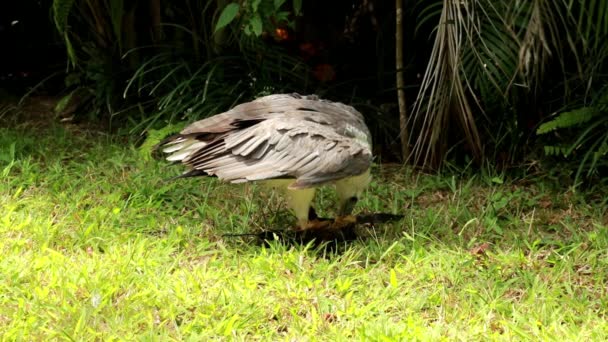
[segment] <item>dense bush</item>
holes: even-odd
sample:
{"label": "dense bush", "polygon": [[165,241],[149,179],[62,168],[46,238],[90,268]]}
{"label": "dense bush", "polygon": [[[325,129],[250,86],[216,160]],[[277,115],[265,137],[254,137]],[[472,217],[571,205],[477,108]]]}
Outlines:
{"label": "dense bush", "polygon": [[[342,1],[297,0],[213,1],[189,0],[174,2],[149,1],[133,3],[120,0],[53,0],[54,21],[65,41],[70,61],[70,72],[65,82],[90,104],[96,118],[105,113],[114,118],[128,118],[134,131],[142,131],[176,121],[189,121],[224,110],[235,104],[266,93],[294,91],[318,94],[355,105],[365,113],[385,161],[397,155],[398,118],[395,80],[395,10],[393,3],[378,0]],[[572,0],[492,1],[404,0],[403,55],[409,118],[407,122],[412,152],[409,160],[418,165],[437,169],[447,158],[480,163],[486,160],[508,166],[518,162],[536,150],[569,156],[579,168],[578,175],[596,175],[603,156],[606,130],[601,129],[603,115],[595,115],[588,121],[583,120],[593,107],[595,113],[603,113],[599,98],[606,82],[606,67],[608,24],[608,1]],[[540,124],[563,112],[553,123],[573,116],[579,124],[569,126],[569,134],[584,138],[570,150],[550,148],[566,144],[566,134],[545,134],[539,141],[535,133]]]}

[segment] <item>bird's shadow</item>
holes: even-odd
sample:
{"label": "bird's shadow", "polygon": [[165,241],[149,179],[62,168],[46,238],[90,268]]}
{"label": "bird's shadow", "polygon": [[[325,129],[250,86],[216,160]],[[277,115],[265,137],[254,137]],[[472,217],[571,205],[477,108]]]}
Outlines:
{"label": "bird's shadow", "polygon": [[[316,248],[321,246],[325,250],[336,252],[339,246],[344,246],[356,240],[364,238],[363,234],[360,234],[361,230],[372,230],[379,224],[394,222],[401,220],[404,215],[400,215],[385,213],[374,213],[372,214],[365,214],[356,216],[356,222],[344,226],[339,229],[314,229],[297,231],[289,229],[283,230],[264,230],[256,233],[236,234],[230,234],[224,235],[230,237],[253,237],[255,243],[266,246],[276,242],[289,246],[294,246],[311,245]],[[321,221],[332,221],[335,219],[327,218],[316,218]]]}

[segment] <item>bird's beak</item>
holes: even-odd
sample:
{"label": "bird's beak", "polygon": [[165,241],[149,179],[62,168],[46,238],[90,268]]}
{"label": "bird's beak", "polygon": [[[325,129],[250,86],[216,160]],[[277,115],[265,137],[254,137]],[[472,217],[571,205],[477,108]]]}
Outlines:
{"label": "bird's beak", "polygon": [[340,216],[346,216],[351,214],[359,198],[355,197],[351,197],[347,199],[340,205],[339,212],[338,212]]}

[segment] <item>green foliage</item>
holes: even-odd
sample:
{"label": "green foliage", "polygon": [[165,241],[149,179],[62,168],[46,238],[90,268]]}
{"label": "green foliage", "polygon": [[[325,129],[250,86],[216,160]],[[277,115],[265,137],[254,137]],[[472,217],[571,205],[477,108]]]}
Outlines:
{"label": "green foliage", "polygon": [[[0,161],[4,164],[9,164],[13,162],[14,162],[15,158],[16,142],[12,142],[8,148],[9,149],[4,149],[0,155]],[[3,175],[6,176],[8,175]]]}
{"label": "green foliage", "polygon": [[608,2],[603,0],[579,0],[570,2],[570,8],[579,8],[578,13],[573,14],[577,16],[578,30],[584,42],[586,50],[596,50],[600,48],[604,41],[598,38],[597,32],[600,32],[603,36],[608,36]]}
{"label": "green foliage", "polygon": [[221,14],[216,24],[215,31],[217,31],[222,28],[226,26],[232,22],[235,19],[240,7],[238,3],[230,3],[223,9]]}
{"label": "green foliage", "polygon": [[69,93],[78,93],[84,96],[86,100],[81,101],[81,106],[77,112],[78,115],[88,114],[89,119],[108,118],[120,106],[119,99],[116,94],[122,80],[120,75],[129,67],[121,61],[125,45],[122,38],[132,36],[132,27],[123,27],[123,22],[129,22],[124,6],[124,0],[53,0],[53,17],[55,24],[65,43],[70,68],[65,80],[65,85]]}
{"label": "green foliage", "polygon": [[608,88],[604,88],[594,102],[590,105],[561,113],[551,120],[542,124],[537,130],[537,134],[544,135],[557,131],[565,131],[564,134],[555,134],[551,140],[563,140],[567,142],[561,146],[547,145],[543,148],[548,156],[563,156],[573,159],[578,163],[574,180],[576,185],[584,179],[597,174],[599,168],[608,166]]}
{"label": "green foliage", "polygon": [[[77,89],[87,94],[86,109],[95,118],[103,116],[115,121],[129,121],[131,133],[139,133],[179,121],[192,121],[221,111],[263,93],[287,91],[314,92],[359,106],[369,111],[368,122],[382,146],[393,145],[396,133],[393,89],[389,81],[391,66],[378,54],[378,84],[362,86],[362,77],[349,65],[333,65],[343,80],[323,89],[309,79],[310,71],[301,59],[269,44],[279,28],[295,27],[296,18],[302,14],[302,0],[233,0],[172,2],[160,1],[160,18],[154,17],[148,7],[158,2],[129,2],[122,0],[53,0],[53,17],[58,30],[64,38],[72,68],[66,83],[69,92]],[[417,100],[406,102],[412,106],[408,127],[411,131],[413,159],[426,166],[438,167],[450,152],[466,162],[503,158],[511,162],[533,147],[526,140],[546,113],[563,112],[562,108],[580,108],[560,115],[540,127],[540,133],[578,129],[599,120],[603,111],[587,103],[586,97],[605,84],[608,50],[603,43],[608,40],[608,6],[605,1],[567,0],[497,1],[483,0],[464,2],[435,0],[413,2],[407,9],[412,25],[406,24],[406,45],[413,34],[417,35],[411,46],[422,44],[422,48],[406,49],[407,73],[420,70],[420,61],[430,61],[421,79]],[[602,163],[603,142],[584,139],[578,144],[550,141],[545,144],[547,154],[580,155],[586,143],[595,146],[587,159],[592,163]],[[376,21],[373,28],[379,52],[392,53],[392,21]],[[370,8],[375,2],[371,0],[356,16],[377,18]],[[376,9],[392,13],[392,5],[376,1]],[[296,40],[307,35],[303,32],[296,32]],[[335,18],[341,23],[349,13]],[[297,41],[286,44],[296,49]]]}
{"label": "green foliage", "polygon": [[581,125],[588,122],[601,113],[594,107],[582,107],[569,111],[563,112],[558,115],[553,119],[540,125],[537,130],[537,134],[545,134],[560,128],[570,128],[579,125]]}
{"label": "green foliage", "polygon": [[57,29],[63,38],[66,45],[67,56],[74,66],[76,63],[76,54],[69,36],[69,32],[68,19],[73,7],[76,0],[53,0],[52,10],[53,14],[53,18]]}
{"label": "green foliage", "polygon": [[[427,26],[435,20],[436,28],[434,46],[410,120],[413,159],[420,164],[437,167],[443,161],[447,153],[448,140],[455,134],[466,142],[468,153],[479,159],[482,150],[513,151],[513,145],[524,143],[523,137],[528,136],[527,128],[538,122],[536,112],[554,112],[568,104],[581,103],[591,89],[597,90],[605,85],[608,51],[603,43],[607,40],[608,6],[607,1],[564,0],[502,1],[481,0],[462,3],[436,0],[438,1],[417,1],[414,8],[418,18],[416,31],[426,39],[428,32]],[[556,121],[544,124],[542,129],[552,130],[566,124],[574,117],[579,121],[589,119],[592,114],[588,109],[580,108],[581,113],[565,114]],[[481,147],[481,141],[491,142],[490,146]],[[501,138],[506,129],[509,139]]]}
{"label": "green foliage", "polygon": [[[240,55],[212,58],[201,64],[195,62],[190,50],[184,50],[180,56],[175,55],[176,47],[168,46],[164,52],[159,52],[140,66],[126,84],[123,97],[127,98],[134,95],[140,98],[153,98],[154,112],[143,117],[132,127],[132,132],[137,133],[180,121],[190,122],[222,112],[245,100],[271,93],[305,89],[308,79],[309,69],[297,58],[291,57],[279,49],[267,46],[262,43],[251,42],[242,45]],[[269,86],[278,83],[274,80],[283,80],[279,85]]]}
{"label": "green foliage", "polygon": [[544,151],[546,155],[551,156],[566,156],[570,153],[570,148],[566,146],[557,146],[545,145],[544,147]]}
{"label": "green foliage", "polygon": [[[64,37],[74,68],[65,79],[69,92],[86,94],[85,108],[80,108],[79,113],[89,111],[91,118],[105,117],[115,121],[127,118],[133,125],[131,132],[139,132],[179,120],[192,120],[225,110],[241,99],[250,98],[282,78],[288,77],[281,87],[289,88],[295,82],[302,84],[307,83],[307,70],[298,58],[289,57],[279,49],[267,48],[259,38],[263,32],[272,32],[280,25],[293,25],[293,11],[300,12],[301,3],[296,2],[289,7],[287,1],[259,0],[248,2],[194,1],[186,3],[160,2],[161,22],[152,22],[149,29],[155,33],[152,37],[139,31],[135,21],[135,13],[140,13],[142,6],[149,10],[143,3],[128,3],[123,0],[75,0],[71,2],[54,0],[54,16],[57,28]],[[150,20],[160,20],[156,16]],[[301,92],[306,87],[298,87]],[[73,42],[79,42],[74,48]]]}
{"label": "green foliage", "polygon": [[[294,12],[296,15],[300,15],[302,10],[302,0],[293,0],[293,8]],[[277,9],[281,6],[277,6],[277,3],[281,3],[281,1],[275,1],[275,8],[277,8]]]}
{"label": "green foliage", "polygon": [[63,112],[68,106],[70,102],[73,98],[75,92],[73,91],[64,96],[57,102],[55,106],[54,111],[56,114]]}
{"label": "green foliage", "polygon": [[284,9],[286,0],[253,0],[255,1],[236,2],[228,3],[221,12],[215,26],[215,32],[238,20],[239,30],[242,28],[245,35],[259,37],[266,30],[271,32],[279,25],[285,25],[294,28],[294,21],[290,19],[291,14],[300,15],[302,4],[301,0],[293,0],[291,4],[291,12]]}
{"label": "green foliage", "polygon": [[65,33],[68,29],[68,18],[70,14],[75,1],[76,0],[54,0],[53,3],[52,8],[55,25],[60,33]]}

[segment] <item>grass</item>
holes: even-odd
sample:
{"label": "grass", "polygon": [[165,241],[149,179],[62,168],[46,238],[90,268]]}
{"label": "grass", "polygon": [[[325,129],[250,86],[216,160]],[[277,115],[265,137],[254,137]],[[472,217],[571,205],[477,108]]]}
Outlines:
{"label": "grass", "polygon": [[[308,245],[260,244],[249,238],[226,237],[222,234],[254,232],[264,228],[286,227],[294,223],[274,195],[252,187],[234,187],[209,179],[164,180],[180,172],[179,168],[146,158],[128,140],[69,125],[39,124],[14,124],[0,129],[0,333],[3,340],[347,340],[607,340],[608,228],[604,198],[556,190],[540,178],[509,180],[496,175],[450,176],[425,175],[384,166],[374,168],[375,181],[358,207],[359,212],[388,212],[405,214],[405,220],[363,231],[359,240],[339,246],[337,253]],[[331,215],[332,191],[324,191],[316,203],[323,215]]]}

